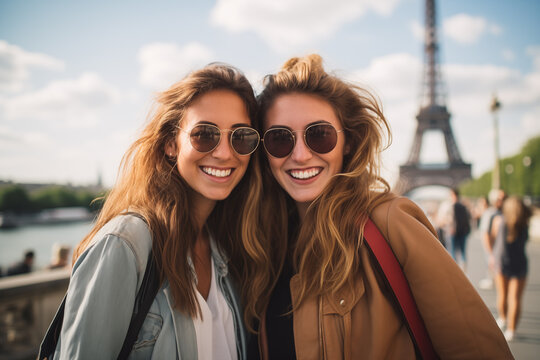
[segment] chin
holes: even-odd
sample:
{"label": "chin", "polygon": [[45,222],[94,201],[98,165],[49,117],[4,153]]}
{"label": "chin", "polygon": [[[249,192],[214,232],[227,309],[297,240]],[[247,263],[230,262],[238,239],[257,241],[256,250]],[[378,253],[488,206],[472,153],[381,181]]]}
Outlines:
{"label": "chin", "polygon": [[302,203],[310,203],[318,196],[314,195],[298,195],[296,196],[291,196],[295,202]]}

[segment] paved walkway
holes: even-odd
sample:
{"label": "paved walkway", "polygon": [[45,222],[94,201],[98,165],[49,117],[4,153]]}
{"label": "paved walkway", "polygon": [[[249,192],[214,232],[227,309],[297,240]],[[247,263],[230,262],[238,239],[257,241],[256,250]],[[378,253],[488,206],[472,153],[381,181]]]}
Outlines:
{"label": "paved walkway", "polygon": [[[514,340],[510,343],[510,347],[514,356],[517,360],[540,359],[540,237],[535,237],[527,244],[527,252],[529,259],[529,273],[524,295],[521,320],[517,328]],[[496,307],[496,294],[495,289],[487,290],[483,290],[479,288],[479,281],[486,275],[486,265],[483,250],[481,245],[479,233],[476,231],[469,236],[467,248],[468,262],[467,274],[494,315],[497,316]]]}

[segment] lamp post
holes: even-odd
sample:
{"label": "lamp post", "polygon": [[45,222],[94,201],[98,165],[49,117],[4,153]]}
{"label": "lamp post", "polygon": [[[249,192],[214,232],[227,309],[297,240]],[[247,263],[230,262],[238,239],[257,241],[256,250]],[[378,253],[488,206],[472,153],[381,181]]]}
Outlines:
{"label": "lamp post", "polygon": [[528,196],[532,196],[531,182],[530,179],[532,175],[530,172],[531,170],[532,161],[531,156],[527,155],[523,157],[522,162],[523,165],[525,169],[524,174],[524,179],[525,183],[524,190],[524,195],[528,197]]}
{"label": "lamp post", "polygon": [[498,99],[496,95],[493,95],[492,101],[490,106],[490,110],[493,115],[494,137],[495,162],[492,176],[492,189],[500,189],[500,162],[499,139],[499,132],[498,119],[497,114],[501,107],[501,104]]}

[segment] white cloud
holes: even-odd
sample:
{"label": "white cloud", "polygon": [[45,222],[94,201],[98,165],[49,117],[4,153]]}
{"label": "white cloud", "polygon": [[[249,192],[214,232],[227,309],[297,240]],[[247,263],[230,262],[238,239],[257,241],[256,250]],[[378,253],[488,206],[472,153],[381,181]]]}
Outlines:
{"label": "white cloud", "polygon": [[30,70],[33,68],[39,68],[56,71],[63,70],[65,65],[62,61],[45,54],[30,52],[24,50],[3,40],[0,40],[0,92],[14,92],[22,90],[26,82],[30,76]]}
{"label": "white cloud", "polygon": [[500,35],[503,31],[501,27],[496,24],[490,24],[488,28],[489,33],[490,33],[494,35]]}
{"label": "white cloud", "polygon": [[412,33],[415,38],[424,41],[425,29],[420,22],[416,21],[412,21],[410,24],[410,28]]}
{"label": "white cloud", "polygon": [[483,34],[488,31],[495,35],[501,32],[500,28],[494,24],[489,24],[487,20],[481,17],[477,17],[466,14],[458,14],[444,20],[443,27],[444,34],[459,43],[466,44],[472,44],[478,41]]}
{"label": "white cloud", "polygon": [[370,10],[382,15],[389,15],[400,0],[336,0],[332,1],[320,0],[218,0],[211,13],[211,23],[217,26],[221,26],[233,32],[252,31],[259,35],[273,48],[280,51],[284,51],[296,46],[306,45],[323,38],[327,38],[341,26],[361,16]]}
{"label": "white cloud", "polygon": [[536,46],[531,46],[527,47],[526,52],[529,56],[533,57],[533,65],[536,71],[540,73],[540,45],[534,45]]}
{"label": "white cloud", "polygon": [[155,90],[164,90],[185,76],[188,72],[201,67],[213,60],[213,52],[207,47],[198,43],[190,43],[182,47],[171,43],[152,43],[144,46],[139,50],[138,59],[141,65],[140,82],[145,85]]}
{"label": "white cloud", "polygon": [[244,72],[244,74],[249,81],[253,88],[255,93],[259,94],[264,88],[263,84],[264,74],[256,70],[249,70]]}
{"label": "white cloud", "polygon": [[540,106],[536,106],[536,107],[527,112],[522,118],[521,121],[522,128],[529,134],[540,134]]}
{"label": "white cloud", "polygon": [[371,61],[367,68],[359,70],[354,73],[356,80],[360,82],[371,86],[375,86],[375,90],[382,99],[386,101],[400,101],[412,98],[416,98],[418,94],[418,90],[415,91],[411,89],[417,89],[420,83],[422,64],[419,59],[409,54],[403,53],[398,53],[377,58]]}
{"label": "white cloud", "polygon": [[54,123],[79,127],[97,122],[97,113],[102,109],[116,102],[120,97],[119,92],[112,86],[104,81],[99,75],[92,73],[85,73],[75,79],[62,80],[54,81],[42,89],[8,97],[0,98],[0,109],[8,120],[28,119],[33,120],[52,120]]}
{"label": "white cloud", "polygon": [[515,60],[516,56],[514,52],[512,50],[508,49],[504,49],[502,52],[502,55],[503,59],[509,62]]}

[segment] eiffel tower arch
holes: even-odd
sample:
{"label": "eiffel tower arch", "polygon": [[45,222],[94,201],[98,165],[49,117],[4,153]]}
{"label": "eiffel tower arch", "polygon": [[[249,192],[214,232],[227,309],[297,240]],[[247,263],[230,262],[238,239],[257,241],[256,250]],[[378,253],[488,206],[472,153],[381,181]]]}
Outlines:
{"label": "eiffel tower arch", "polygon": [[[435,0],[426,0],[424,61],[424,65],[421,107],[416,117],[417,121],[417,126],[409,156],[405,164],[400,166],[398,182],[394,188],[395,193],[405,194],[416,188],[425,186],[436,185],[447,187],[455,187],[465,180],[471,179],[471,164],[465,163],[462,159],[454,137],[450,122],[451,116],[446,106],[445,95],[442,89],[443,85],[438,57],[439,49],[437,37]],[[446,152],[448,156],[448,162],[440,164],[424,164],[420,162],[420,155],[422,148],[422,140],[427,131],[440,131],[444,138]]]}

